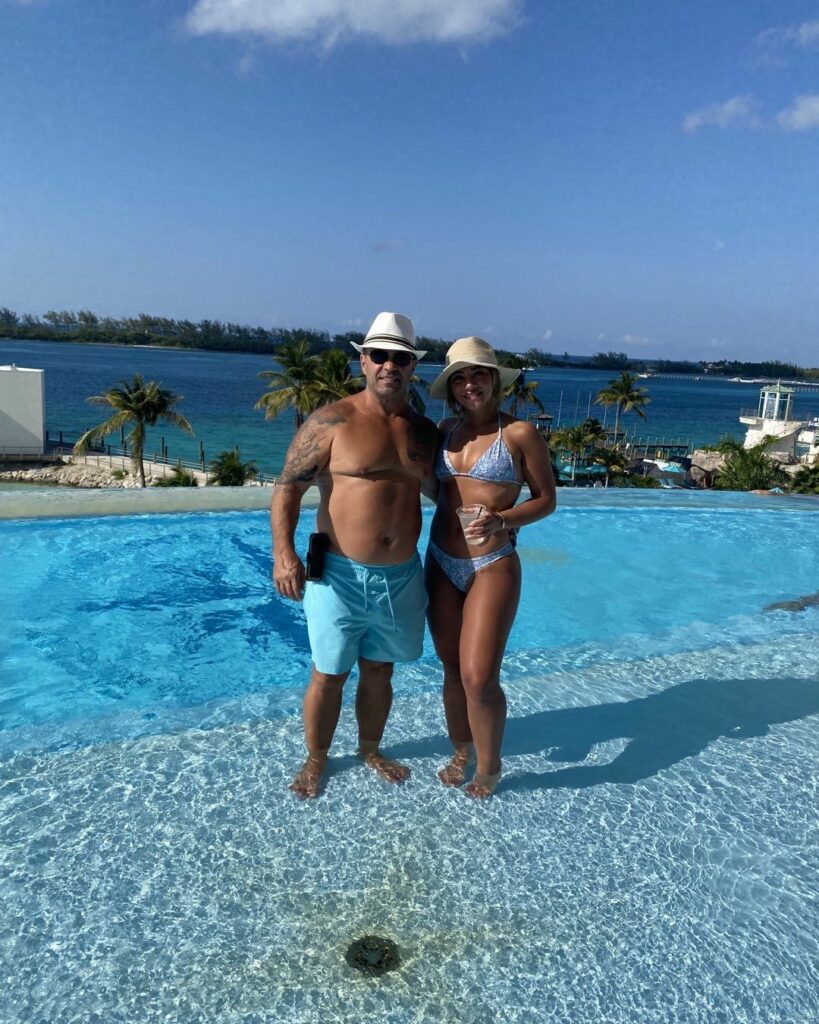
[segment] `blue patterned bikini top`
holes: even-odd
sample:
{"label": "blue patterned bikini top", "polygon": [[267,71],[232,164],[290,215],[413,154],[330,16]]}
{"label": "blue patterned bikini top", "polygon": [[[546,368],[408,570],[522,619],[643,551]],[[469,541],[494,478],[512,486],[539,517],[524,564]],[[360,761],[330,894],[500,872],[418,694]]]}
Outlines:
{"label": "blue patterned bikini top", "polygon": [[455,477],[466,477],[491,483],[520,485],[522,482],[517,475],[513,458],[503,438],[501,423],[499,413],[498,424],[498,434],[492,444],[480,457],[468,472],[459,472],[452,465],[447,447],[450,437],[459,424],[457,423],[452,426],[438,452],[436,459],[436,474],[439,480]]}

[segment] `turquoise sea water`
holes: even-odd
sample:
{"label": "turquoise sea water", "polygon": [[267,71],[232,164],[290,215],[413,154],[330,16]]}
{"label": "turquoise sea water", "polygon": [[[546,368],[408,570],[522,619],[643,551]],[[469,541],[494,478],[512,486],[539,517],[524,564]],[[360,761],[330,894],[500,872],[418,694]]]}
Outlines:
{"label": "turquoise sea water", "polygon": [[[819,709],[819,610],[764,613],[764,605],[819,591],[815,501],[726,495],[615,495],[587,492],[520,536],[525,592],[502,673],[510,704],[503,789],[485,806],[440,786],[434,775],[447,750],[438,694],[440,672],[429,644],[420,663],[399,667],[386,746],[413,768],[409,784],[392,788],[355,763],[351,680],[324,796],[308,806],[291,799],[286,788],[301,753],[299,705],[309,662],[302,612],[272,593],[266,518],[261,512],[0,523],[0,669],[4,682],[0,707],[0,1018],[4,1021],[200,1021],[212,1024],[336,1021],[619,1024],[789,1024],[819,1020],[815,907],[819,839],[815,814]],[[343,962],[347,943],[367,932],[391,936],[402,950],[403,967],[379,980],[358,977]],[[298,538],[303,547],[312,519],[305,513]]]}
{"label": "turquoise sea water", "polygon": [[[294,428],[289,414],[269,423],[253,407],[264,389],[257,372],[274,367],[272,358],[256,355],[0,340],[0,362],[46,369],[47,425],[50,431],[77,434],[101,421],[103,415],[84,401],[87,396],[99,393],[120,380],[138,372],[184,396],[180,409],[195,427],[197,438],[191,440],[176,430],[158,430],[149,438],[148,451],[159,450],[163,435],[173,457],[198,459],[200,439],[204,444],[208,461],[223,449],[239,445],[244,458],[254,458],[266,473],[278,472]],[[756,407],[760,386],[738,384],[723,380],[669,380],[656,378],[644,382],[652,398],[645,423],[631,416],[624,421],[627,429],[645,437],[690,440],[696,445],[715,441],[725,433],[745,434],[738,421],[739,408]],[[547,369],[529,375],[539,382],[538,394],[549,412],[564,425],[583,419],[589,411],[600,418],[613,413],[593,404],[593,395],[616,374],[611,371]],[[819,415],[819,388],[814,394],[796,395],[795,408]],[[442,414],[442,403],[432,403],[428,412],[436,419]],[[438,371],[420,363],[421,373],[431,379]]]}

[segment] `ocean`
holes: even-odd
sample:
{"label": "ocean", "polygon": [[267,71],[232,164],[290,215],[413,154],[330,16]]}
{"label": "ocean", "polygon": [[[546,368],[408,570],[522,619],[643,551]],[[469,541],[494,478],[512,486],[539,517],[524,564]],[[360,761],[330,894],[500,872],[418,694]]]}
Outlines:
{"label": "ocean", "polygon": [[[254,405],[265,389],[258,372],[275,368],[273,357],[253,354],[0,339],[0,363],[45,369],[46,425],[52,437],[61,431],[72,438],[105,419],[105,410],[92,407],[85,401],[137,372],[184,397],[178,407],[195,428],[195,439],[167,426],[151,432],[145,454],[159,453],[163,437],[172,459],[198,460],[201,442],[208,462],[221,451],[239,445],[243,460],[255,459],[260,470],[270,475],[279,471],[294,430],[294,417],[289,412],[270,422]],[[651,396],[645,421],[632,414],[623,417],[623,428],[642,439],[690,442],[697,446],[714,442],[726,434],[743,437],[744,429],[737,420],[741,408],[757,407],[760,385],[734,382],[721,378],[654,378],[641,381]],[[613,411],[594,404],[594,395],[617,374],[610,370],[582,370],[550,368],[531,371],[528,378],[538,381],[538,396],[554,419],[553,427],[572,425],[590,415],[613,424]],[[794,410],[800,415],[819,415],[819,388],[795,395]],[[441,402],[430,402],[427,413],[436,420],[446,413]],[[440,368],[420,363],[420,374],[431,381]]]}

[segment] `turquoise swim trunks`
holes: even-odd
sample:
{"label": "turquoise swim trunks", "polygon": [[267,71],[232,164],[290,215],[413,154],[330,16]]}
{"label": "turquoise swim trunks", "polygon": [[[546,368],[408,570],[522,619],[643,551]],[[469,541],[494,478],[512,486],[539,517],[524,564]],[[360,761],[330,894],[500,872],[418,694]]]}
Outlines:
{"label": "turquoise swim trunks", "polygon": [[322,580],[306,583],[304,597],[304,606],[313,661],[317,670],[327,674],[347,673],[360,657],[373,661],[394,663],[417,660],[422,653],[427,594],[424,586],[422,565],[417,553],[407,562],[397,565],[366,565],[333,553],[326,553]]}

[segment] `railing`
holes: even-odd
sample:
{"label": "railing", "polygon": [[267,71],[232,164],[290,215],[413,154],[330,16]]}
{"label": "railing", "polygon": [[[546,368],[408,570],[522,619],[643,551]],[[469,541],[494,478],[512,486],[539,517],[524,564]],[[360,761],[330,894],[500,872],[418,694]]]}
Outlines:
{"label": "railing", "polygon": [[739,416],[742,417],[781,423],[792,422],[810,422],[814,415],[804,410],[792,410],[790,415],[787,420],[783,417],[765,417],[760,414],[758,407],[753,408],[744,408],[739,410]]}
{"label": "railing", "polygon": [[[93,464],[99,465],[102,461],[107,459],[109,467],[117,465],[123,469],[131,469],[132,459],[130,453],[125,449],[107,445],[103,448],[89,448],[88,452],[81,455],[74,454],[73,446],[61,446],[57,445],[50,448],[48,455],[70,458],[74,464],[81,462],[86,465]],[[207,473],[200,463],[188,460],[174,459],[156,453],[142,457],[144,464],[149,470],[159,466],[163,469],[162,477],[167,476],[167,470],[173,471],[178,466],[184,469]]]}
{"label": "railing", "polygon": [[[171,458],[163,437],[161,441],[160,452],[144,452],[143,457],[145,462],[161,465],[169,465],[174,467],[178,464],[185,468],[203,472],[207,472],[207,467],[204,446],[200,441],[200,457],[197,461],[175,458]],[[116,445],[108,444],[100,441],[91,443],[88,448],[88,455],[106,456],[110,458],[131,459],[131,453],[126,444]],[[62,430],[54,440],[47,430],[45,443],[47,452],[59,453],[63,455],[73,455],[73,449],[78,439],[66,436]]]}
{"label": "railing", "polygon": [[653,438],[649,437],[642,438],[634,438],[626,443],[626,447],[630,454],[637,455],[641,450],[645,458],[650,451],[655,453],[655,457],[666,456],[687,457],[693,450],[692,441],[685,441],[680,438],[668,440],[666,436]]}
{"label": "railing", "polygon": [[49,459],[49,453],[45,451],[42,446],[38,447],[30,446],[32,447],[0,447],[0,458],[4,461],[24,461],[35,459],[42,461]]}
{"label": "railing", "polygon": [[[75,462],[82,460],[86,465],[90,462],[98,464],[105,458],[112,468],[117,461],[123,469],[131,462],[132,456],[127,445],[112,445],[99,442],[90,445],[86,456],[74,455],[74,446],[77,440],[61,431],[54,438],[47,430],[45,441],[45,451],[37,446],[12,448],[0,447],[0,459],[7,462],[17,462],[36,461],[42,463],[54,463],[68,456]],[[196,461],[171,457],[162,437],[160,452],[144,452],[143,459],[147,467],[163,467],[163,477],[167,475],[166,470],[172,471],[178,467],[208,475],[208,469],[204,446],[200,441],[200,458]],[[275,483],[275,476],[258,472],[254,479],[260,484]]]}

